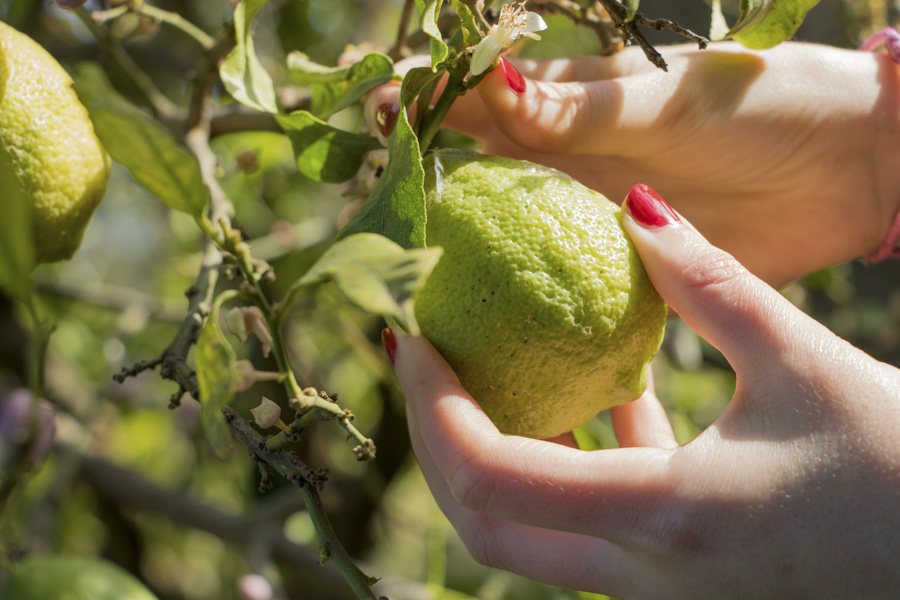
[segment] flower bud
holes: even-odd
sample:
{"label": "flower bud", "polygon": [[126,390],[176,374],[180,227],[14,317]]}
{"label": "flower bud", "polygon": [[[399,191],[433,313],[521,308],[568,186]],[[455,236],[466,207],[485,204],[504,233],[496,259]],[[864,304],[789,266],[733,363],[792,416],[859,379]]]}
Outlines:
{"label": "flower bud", "polygon": [[226,315],[225,320],[229,330],[245,343],[249,334],[255,335],[261,343],[263,356],[268,356],[272,348],[273,339],[264,315],[258,306],[250,306],[248,307],[237,307],[230,310]]}
{"label": "flower bud", "polygon": [[271,584],[264,576],[257,574],[249,574],[240,578],[238,582],[238,588],[240,596],[243,600],[271,600],[273,597],[273,589]]}
{"label": "flower bud", "polygon": [[262,428],[269,428],[277,425],[280,420],[281,412],[280,406],[266,397],[262,397],[260,405],[250,411],[254,418],[255,423]]}

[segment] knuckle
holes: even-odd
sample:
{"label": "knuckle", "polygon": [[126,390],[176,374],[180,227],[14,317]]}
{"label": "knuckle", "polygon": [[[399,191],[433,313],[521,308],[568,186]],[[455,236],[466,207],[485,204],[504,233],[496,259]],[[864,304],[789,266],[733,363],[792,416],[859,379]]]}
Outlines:
{"label": "knuckle", "polygon": [[488,506],[494,491],[493,479],[480,458],[480,452],[464,458],[456,468],[447,483],[455,500],[465,507],[478,512],[484,511]]}
{"label": "knuckle", "polygon": [[505,563],[502,557],[501,549],[496,530],[487,519],[473,519],[464,535],[460,536],[467,550],[474,560],[481,565],[494,568],[505,569]]}
{"label": "knuckle", "polygon": [[683,283],[690,288],[699,288],[708,293],[726,295],[731,294],[734,288],[740,287],[749,273],[732,256],[717,248],[709,246],[698,246],[691,251],[681,274]]}

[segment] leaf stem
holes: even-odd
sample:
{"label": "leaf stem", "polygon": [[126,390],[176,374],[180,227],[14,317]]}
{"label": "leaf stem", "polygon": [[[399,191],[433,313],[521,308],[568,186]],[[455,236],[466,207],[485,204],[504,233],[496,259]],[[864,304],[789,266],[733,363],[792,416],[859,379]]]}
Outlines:
{"label": "leaf stem", "polygon": [[419,134],[419,144],[423,157],[431,145],[443,119],[458,96],[466,91],[462,86],[468,67],[468,60],[461,59],[454,69],[450,71],[447,83],[437,102],[426,118]]}
{"label": "leaf stem", "polygon": [[192,38],[207,51],[211,50],[216,44],[216,40],[211,36],[195,25],[180,15],[145,3],[139,3],[133,9],[137,13],[167,24],[180,30],[187,35]]}

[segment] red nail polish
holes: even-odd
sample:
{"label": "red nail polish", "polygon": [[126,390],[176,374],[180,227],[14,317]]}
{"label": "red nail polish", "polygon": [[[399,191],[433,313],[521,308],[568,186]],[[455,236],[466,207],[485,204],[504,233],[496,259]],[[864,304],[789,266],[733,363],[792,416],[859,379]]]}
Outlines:
{"label": "red nail polish", "polygon": [[499,69],[504,75],[511,90],[519,94],[525,93],[526,88],[526,80],[522,75],[509,61],[502,57],[499,60]]}
{"label": "red nail polish", "polygon": [[657,228],[676,223],[681,221],[673,209],[652,189],[648,186],[643,184],[637,184],[630,191],[626,199],[627,207],[634,218],[638,223],[646,228],[652,227]]}
{"label": "red nail polish", "polygon": [[399,106],[392,103],[380,104],[376,112],[375,119],[378,126],[384,136],[389,137],[399,113]]}
{"label": "red nail polish", "polygon": [[392,366],[394,366],[396,354],[397,344],[396,336],[395,335],[391,328],[385,328],[382,332],[382,337],[383,345]]}

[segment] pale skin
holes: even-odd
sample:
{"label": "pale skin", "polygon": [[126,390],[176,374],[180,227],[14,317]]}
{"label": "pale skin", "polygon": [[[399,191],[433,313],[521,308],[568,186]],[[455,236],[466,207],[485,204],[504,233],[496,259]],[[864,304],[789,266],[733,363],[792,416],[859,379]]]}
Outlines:
{"label": "pale skin", "polygon": [[[619,203],[634,183],[649,184],[716,245],[730,252],[752,272],[775,287],[826,266],[860,257],[878,248],[900,206],[900,71],[884,54],[857,52],[810,44],[786,43],[764,52],[752,52],[734,43],[721,43],[701,52],[691,45],[662,48],[670,70],[666,74],[649,63],[639,49],[631,47],[611,58],[592,57],[550,61],[513,61],[528,81],[524,95],[511,91],[499,69],[490,73],[476,90],[457,100],[443,124],[480,140],[485,153],[532,160],[564,171]],[[377,106],[398,101],[399,85],[385,85],[370,93],[365,106],[371,124]],[[399,63],[399,71],[422,64],[421,56]]]}
{"label": "pale skin", "polygon": [[[879,245],[900,205],[900,68],[876,56],[790,43],[760,55],[729,45],[715,46],[705,54],[685,48],[664,51],[672,74],[659,73],[634,51],[618,58],[517,64],[526,76],[556,79],[553,83],[529,81],[524,96],[509,91],[501,78],[490,74],[480,94],[466,96],[466,110],[451,113],[451,127],[481,134],[486,151],[536,160],[564,169],[619,201],[639,181],[652,185],[683,217],[662,227],[645,227],[633,218],[628,200],[623,223],[659,293],[689,326],[722,352],[738,376],[735,396],[718,420],[691,443],[679,447],[653,390],[611,413],[621,449],[584,452],[562,444],[500,434],[428,341],[396,331],[395,371],[405,394],[413,448],[435,498],[477,561],[559,586],[601,592],[627,599],[894,598],[900,583],[900,370],[863,354],[791,305],[771,287],[823,266],[864,255]],[[368,99],[377,105],[397,92],[383,87]]]}

